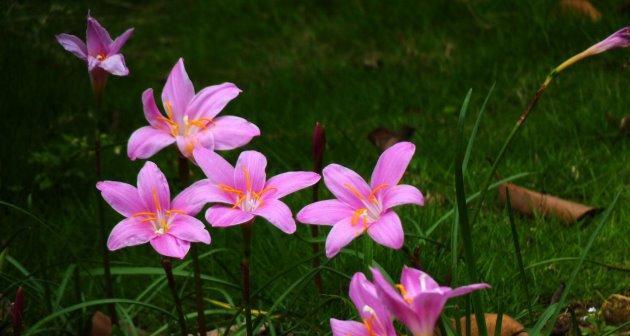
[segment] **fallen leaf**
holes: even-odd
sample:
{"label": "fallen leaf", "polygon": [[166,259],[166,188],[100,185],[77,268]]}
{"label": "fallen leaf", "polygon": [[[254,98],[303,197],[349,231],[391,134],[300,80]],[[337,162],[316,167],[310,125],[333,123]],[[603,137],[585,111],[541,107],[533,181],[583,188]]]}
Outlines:
{"label": "fallen leaf", "polygon": [[365,55],[364,54],[363,63],[364,67],[368,69],[376,69],[383,65],[382,59],[380,53],[376,52],[371,52]]}
{"label": "fallen leaf", "polygon": [[92,329],[91,336],[110,336],[112,333],[112,325],[110,317],[100,311],[96,311],[92,317]]}
{"label": "fallen leaf", "polygon": [[619,294],[613,294],[608,297],[603,303],[601,307],[601,311],[604,318],[607,323],[613,325],[620,325],[630,321],[630,297]]}
{"label": "fallen leaf", "polygon": [[527,216],[532,216],[535,212],[547,217],[555,217],[568,224],[576,222],[587,216],[592,215],[600,209],[590,206],[581,204],[531,190],[510,183],[502,185],[499,189],[499,199],[501,204],[505,204],[506,196],[506,190],[509,190],[510,197],[510,201],[512,208]]}
{"label": "fallen leaf", "polygon": [[564,12],[572,12],[590,18],[592,22],[596,22],[600,20],[602,15],[588,0],[561,0],[560,5]]}
{"label": "fallen leaf", "polygon": [[408,126],[404,126],[397,131],[392,131],[384,127],[379,127],[375,129],[369,133],[368,138],[372,143],[382,151],[383,151],[395,144],[399,142],[409,140],[413,134],[415,130],[414,128]]}
{"label": "fallen leaf", "polygon": [[[524,326],[510,316],[503,314],[502,319],[500,333],[501,336],[528,336]],[[495,335],[495,331],[497,319],[497,314],[491,313],[484,314],[488,333],[488,335]],[[470,315],[471,332],[471,336],[476,336],[480,335],[477,327],[475,314]],[[461,329],[461,335],[467,335],[466,324],[466,317],[462,317],[460,320]]]}

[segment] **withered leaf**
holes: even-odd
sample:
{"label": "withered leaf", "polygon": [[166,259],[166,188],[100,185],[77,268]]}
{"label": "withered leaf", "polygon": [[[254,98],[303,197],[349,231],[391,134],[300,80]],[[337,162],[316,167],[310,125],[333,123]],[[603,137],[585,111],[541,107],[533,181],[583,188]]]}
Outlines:
{"label": "withered leaf", "polygon": [[578,14],[589,18],[592,22],[596,22],[600,20],[602,15],[588,0],[560,0],[560,6],[564,12],[570,12]]}
{"label": "withered leaf", "polygon": [[392,131],[384,127],[378,127],[368,134],[368,139],[377,147],[382,151],[383,151],[395,144],[399,142],[409,140],[413,134],[415,130],[414,128],[408,126],[404,126],[396,131]]}
{"label": "withered leaf", "polygon": [[604,302],[601,307],[601,311],[604,318],[607,323],[613,325],[620,325],[626,323],[630,320],[630,297],[624,295],[618,294],[613,294],[608,297]]}
{"label": "withered leaf", "polygon": [[576,222],[587,216],[594,214],[600,210],[594,207],[566,200],[553,196],[541,193],[509,183],[502,185],[499,189],[499,200],[501,204],[505,204],[506,198],[506,190],[508,190],[510,195],[510,202],[513,209],[527,216],[531,216],[537,213],[547,217],[555,217],[568,224]]}
{"label": "withered leaf", "polygon": [[[502,317],[500,333],[501,336],[529,336],[523,325],[508,315],[503,314]],[[489,335],[495,335],[495,330],[497,326],[497,314],[493,313],[484,313],[488,334]],[[481,335],[477,327],[475,314],[470,315],[471,332],[471,336],[476,336]],[[462,317],[460,320],[460,324],[462,329],[461,335],[467,335],[466,324],[466,317]]]}
{"label": "withered leaf", "polygon": [[92,329],[91,336],[110,336],[112,333],[112,325],[110,317],[100,311],[96,311],[92,317]]}

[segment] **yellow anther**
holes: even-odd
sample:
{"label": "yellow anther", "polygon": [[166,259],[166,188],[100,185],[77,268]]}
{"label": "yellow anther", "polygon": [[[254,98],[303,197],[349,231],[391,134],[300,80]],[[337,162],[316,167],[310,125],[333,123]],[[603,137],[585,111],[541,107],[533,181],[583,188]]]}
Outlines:
{"label": "yellow anther", "polygon": [[348,190],[355,196],[360,200],[365,200],[365,197],[352,185],[348,183],[346,183],[342,186]]}
{"label": "yellow anther", "polygon": [[389,186],[387,185],[389,184],[383,183],[378,185],[371,191],[371,192],[368,198],[369,200],[373,202],[376,201],[376,194],[381,190]]}
{"label": "yellow anther", "polygon": [[413,302],[413,298],[409,297],[408,291],[406,289],[403,284],[396,284],[395,286],[400,292],[403,298],[408,304],[412,304]]}

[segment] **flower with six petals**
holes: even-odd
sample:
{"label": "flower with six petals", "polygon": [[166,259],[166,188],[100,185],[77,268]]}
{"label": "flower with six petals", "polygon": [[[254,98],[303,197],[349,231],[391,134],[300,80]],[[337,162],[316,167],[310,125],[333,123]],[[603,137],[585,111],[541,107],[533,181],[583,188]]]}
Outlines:
{"label": "flower with six petals", "polygon": [[301,210],[297,216],[298,221],[306,224],[327,225],[333,226],[326,240],[326,255],[331,258],[358,236],[367,231],[368,235],[378,243],[387,247],[398,249],[402,247],[404,240],[404,234],[401,221],[392,208],[399,205],[408,204],[424,205],[424,198],[421,192],[415,187],[410,185],[398,184],[402,177],[415,151],[415,146],[409,142],[402,142],[394,145],[382,153],[373,171],[370,185],[355,172],[345,167],[335,164],[328,165],[323,171],[324,181],[327,187],[336,198],[312,203]]}
{"label": "flower with six petals", "polygon": [[257,126],[242,118],[234,116],[217,116],[229,102],[242,91],[230,82],[207,87],[196,93],[184,67],[184,60],[180,58],[169,75],[161,96],[166,115],[160,112],[155,102],[152,89],[145,90],[142,95],[144,114],[149,124],[135,131],[129,139],[127,151],[130,160],[149,158],[163,148],[176,142],[181,154],[190,159],[194,148],[201,147],[213,150],[230,150],[245,145],[254,137],[260,135],[260,131]]}
{"label": "flower with six petals", "polygon": [[290,234],[295,232],[296,226],[292,213],[288,206],[279,199],[289,194],[310,186],[318,182],[320,178],[319,174],[304,171],[288,172],[277,175],[267,179],[265,170],[267,162],[264,155],[255,151],[245,151],[240,154],[234,167],[218,154],[201,147],[193,151],[194,159],[208,178],[194,183],[199,193],[208,203],[222,203],[227,205],[216,204],[208,209],[205,216],[207,221],[214,227],[227,227],[245,223],[251,220],[256,216],[262,217],[284,232]]}
{"label": "flower with six petals", "polygon": [[165,256],[183,259],[190,247],[190,243],[195,242],[210,244],[211,238],[203,223],[194,217],[202,208],[204,204],[203,198],[197,194],[194,185],[184,190],[171,201],[169,186],[164,175],[153,162],[148,161],[139,172],[137,182],[137,188],[126,183],[111,181],[99,181],[96,186],[107,203],[115,210],[126,217],[114,227],[107,241],[108,248],[112,251],[125,247],[143,244],[149,242],[158,253]]}

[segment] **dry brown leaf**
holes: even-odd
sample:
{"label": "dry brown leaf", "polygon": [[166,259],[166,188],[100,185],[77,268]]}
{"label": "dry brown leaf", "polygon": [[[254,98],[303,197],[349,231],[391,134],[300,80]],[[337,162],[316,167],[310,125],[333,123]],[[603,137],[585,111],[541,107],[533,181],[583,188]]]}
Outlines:
{"label": "dry brown leaf", "polygon": [[[525,330],[524,326],[510,316],[503,314],[502,317],[500,336],[528,336],[528,334]],[[484,314],[488,333],[488,335],[495,335],[495,331],[497,319],[497,314],[491,313]],[[480,335],[477,327],[475,314],[470,315],[471,332],[471,336],[476,336]],[[461,329],[462,327],[461,335],[467,335],[466,324],[466,317],[462,317],[460,320]]]}
{"label": "dry brown leaf", "polygon": [[505,204],[506,196],[506,189],[509,190],[511,207],[515,210],[527,216],[532,216],[535,212],[548,217],[555,217],[568,224],[576,222],[585,217],[596,213],[600,209],[590,206],[581,204],[531,190],[510,183],[499,186],[499,199],[501,204]]}
{"label": "dry brown leaf", "polygon": [[384,127],[379,127],[375,129],[369,133],[368,138],[372,143],[382,151],[383,151],[395,144],[399,142],[409,140],[413,134],[415,130],[414,128],[408,126],[404,126],[397,131],[392,131]]}
{"label": "dry brown leaf", "polygon": [[560,5],[564,12],[571,12],[582,15],[589,18],[592,22],[596,22],[600,20],[602,15],[588,0],[561,0]]}
{"label": "dry brown leaf", "polygon": [[615,325],[620,325],[630,321],[630,297],[619,294],[613,294],[608,297],[604,302],[601,307],[601,311],[604,318],[608,324]]}
{"label": "dry brown leaf", "polygon": [[112,325],[110,317],[100,311],[96,311],[92,317],[92,329],[91,336],[110,336],[112,333]]}

